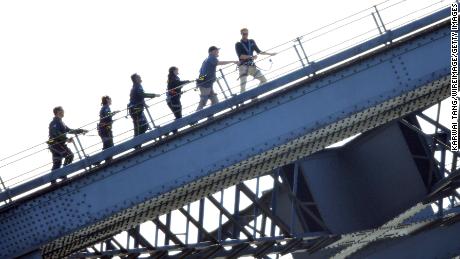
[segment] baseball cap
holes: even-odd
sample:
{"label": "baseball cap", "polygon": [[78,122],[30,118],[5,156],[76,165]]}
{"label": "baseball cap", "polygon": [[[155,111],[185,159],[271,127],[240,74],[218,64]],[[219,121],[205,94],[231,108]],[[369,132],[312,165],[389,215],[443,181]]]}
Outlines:
{"label": "baseball cap", "polygon": [[211,46],[210,48],[209,46],[208,53],[209,53],[215,50],[219,50],[220,48],[215,47],[217,46]]}

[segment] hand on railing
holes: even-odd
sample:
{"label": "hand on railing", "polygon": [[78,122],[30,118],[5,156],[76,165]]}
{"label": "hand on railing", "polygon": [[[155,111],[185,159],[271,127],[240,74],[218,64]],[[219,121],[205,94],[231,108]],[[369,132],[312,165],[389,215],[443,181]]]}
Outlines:
{"label": "hand on railing", "polygon": [[111,111],[110,116],[112,116],[116,114],[122,112],[119,110],[117,110],[112,112]]}
{"label": "hand on railing", "polygon": [[81,129],[76,129],[69,131],[70,134],[74,134],[76,135],[83,134],[83,135],[89,132],[87,131],[89,130]]}

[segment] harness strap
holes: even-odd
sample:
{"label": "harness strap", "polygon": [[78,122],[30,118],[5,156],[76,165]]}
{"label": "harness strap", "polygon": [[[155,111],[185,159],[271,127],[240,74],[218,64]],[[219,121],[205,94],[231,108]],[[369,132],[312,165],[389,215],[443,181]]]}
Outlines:
{"label": "harness strap", "polygon": [[[252,42],[249,38],[247,47],[243,41],[244,40],[240,40],[240,43],[243,47],[247,53],[247,55],[252,55],[253,50],[252,47]],[[252,60],[245,60],[247,61],[242,61],[241,65],[255,65],[254,61]]]}

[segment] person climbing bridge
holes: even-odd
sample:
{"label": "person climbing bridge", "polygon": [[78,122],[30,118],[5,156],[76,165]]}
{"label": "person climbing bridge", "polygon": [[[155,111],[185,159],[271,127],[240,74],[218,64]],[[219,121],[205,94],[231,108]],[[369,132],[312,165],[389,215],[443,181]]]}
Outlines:
{"label": "person climbing bridge", "polygon": [[260,81],[259,86],[265,83],[267,80],[260,70],[256,67],[255,60],[257,59],[257,55],[254,55],[254,50],[257,54],[264,55],[274,56],[278,53],[273,53],[265,52],[261,51],[254,40],[248,38],[249,32],[247,28],[240,29],[240,32],[242,37],[240,41],[235,44],[235,48],[237,55],[239,59],[239,69],[240,89],[240,93],[245,92],[246,88],[247,78],[249,75]]}
{"label": "person climbing bridge", "polygon": [[[134,135],[135,137],[146,132],[148,128],[148,122],[146,118],[144,113],[144,109],[146,105],[144,98],[150,98],[159,97],[159,94],[151,93],[145,93],[143,88],[141,84],[142,80],[140,76],[136,73],[130,76],[133,84],[130,94],[130,100],[128,106],[128,110],[133,122],[134,128]],[[140,145],[135,147],[140,149]]]}
{"label": "person climbing bridge", "polygon": [[88,132],[87,130],[83,129],[71,129],[65,125],[62,119],[64,116],[64,109],[60,106],[58,106],[53,109],[54,116],[53,120],[49,123],[49,139],[47,142],[50,150],[52,154],[52,159],[53,163],[52,170],[55,170],[61,167],[62,163],[62,159],[64,159],[64,166],[70,164],[73,160],[74,156],[71,150],[67,147],[66,143],[72,143],[73,139],[67,137],[67,133],[74,134],[84,134]]}
{"label": "person climbing bridge", "polygon": [[[102,151],[103,150],[114,146],[113,138],[113,134],[112,130],[113,120],[112,116],[120,111],[116,111],[112,112],[110,108],[112,101],[110,97],[106,95],[101,98],[101,104],[102,106],[99,113],[100,120],[97,126],[98,134],[101,138],[103,145]],[[112,160],[112,156],[106,159],[106,162],[110,162]]]}
{"label": "person climbing bridge", "polygon": [[209,98],[211,101],[211,105],[218,103],[218,99],[216,94],[213,89],[213,84],[216,80],[216,67],[219,65],[234,64],[238,64],[238,61],[218,61],[219,53],[219,49],[215,46],[211,46],[208,50],[208,56],[203,62],[200,70],[200,74],[197,80],[197,85],[200,91],[200,101],[198,106],[196,110],[198,111],[202,109],[206,104]]}
{"label": "person climbing bridge", "polygon": [[181,90],[184,85],[192,81],[186,80],[180,80],[179,76],[179,69],[173,65],[169,70],[167,82],[167,103],[169,107],[173,113],[176,119],[182,118],[182,107],[180,99],[181,99],[182,90]]}

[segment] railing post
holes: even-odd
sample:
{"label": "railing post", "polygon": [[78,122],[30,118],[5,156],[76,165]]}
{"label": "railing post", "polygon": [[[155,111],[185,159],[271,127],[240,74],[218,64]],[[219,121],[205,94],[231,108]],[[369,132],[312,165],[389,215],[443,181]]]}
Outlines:
{"label": "railing post", "polygon": [[10,196],[11,195],[8,195],[8,190],[5,185],[1,177],[0,178],[0,182],[3,188],[3,190],[8,196],[8,198],[9,202],[12,202],[12,200]]}
{"label": "railing post", "polygon": [[[76,144],[75,145],[75,141],[72,141],[72,143],[76,151],[78,156],[80,159],[81,161],[82,157],[78,148]],[[76,138],[76,135],[75,136]]]}
{"label": "railing post", "polygon": [[[76,141],[72,141],[74,147],[80,160],[84,159],[83,158],[77,145],[75,142]],[[78,134],[75,134],[75,139],[77,140],[78,144],[79,145],[84,156],[85,159],[87,157],[83,149],[83,147],[78,137]],[[87,171],[87,167],[85,165],[84,170]],[[91,168],[91,165],[88,166]]]}
{"label": "railing post", "polygon": [[297,48],[296,44],[293,45],[293,46],[299,58],[300,63],[301,61],[302,67],[305,67],[305,65],[303,61],[303,59],[300,54]]}
{"label": "railing post", "polygon": [[372,12],[372,16],[375,23],[379,32],[379,34],[381,34],[382,36],[383,33],[380,27],[380,25],[379,25],[374,13],[375,12]]}
{"label": "railing post", "polygon": [[157,128],[157,127],[154,122],[153,117],[152,117],[148,107],[145,103],[144,105],[145,109],[146,110],[150,120],[153,126],[153,128]]}
{"label": "railing post", "polygon": [[374,5],[374,7],[377,17],[378,17],[383,28],[383,31],[386,32],[387,32],[387,30],[383,21],[379,12],[377,8],[378,7]]}
{"label": "railing post", "polygon": [[305,57],[307,64],[308,65],[310,65],[310,62],[308,57],[305,51],[301,41],[300,37],[297,37],[297,40],[300,47]]}
{"label": "railing post", "polygon": [[[78,134],[75,134],[75,138],[77,139],[78,144],[80,147],[84,157],[86,158],[87,156],[81,143],[80,138],[79,140]],[[80,158],[81,160],[81,157]]]}
{"label": "railing post", "polygon": [[228,98],[224,90],[223,89],[223,88],[218,78],[216,81],[220,89],[223,94],[225,99],[229,99]]}
{"label": "railing post", "polygon": [[219,69],[221,76],[225,83],[230,94],[230,96],[233,96],[233,94],[229,85],[222,70],[223,69]]}

